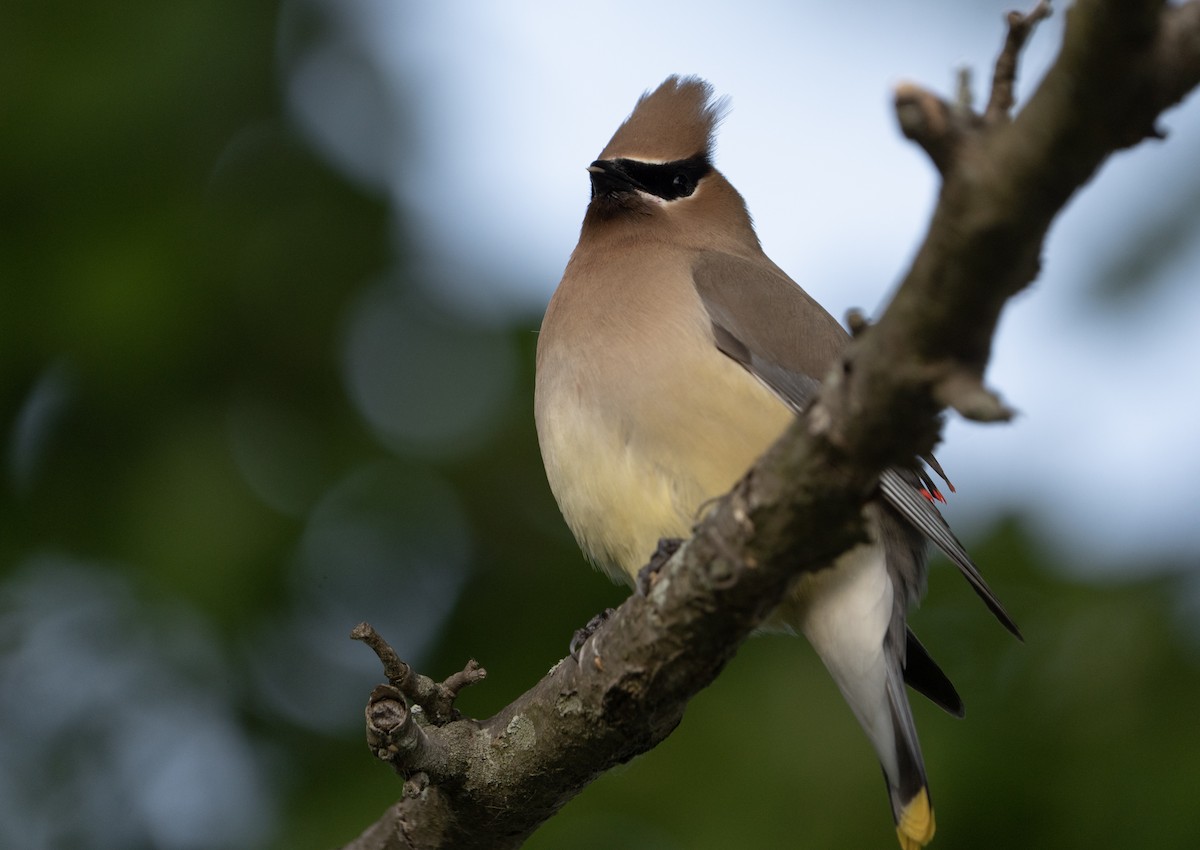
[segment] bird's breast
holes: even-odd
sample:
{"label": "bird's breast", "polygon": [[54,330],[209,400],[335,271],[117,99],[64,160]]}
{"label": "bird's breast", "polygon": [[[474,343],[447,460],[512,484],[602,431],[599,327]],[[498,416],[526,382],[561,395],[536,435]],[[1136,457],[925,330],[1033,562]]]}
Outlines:
{"label": "bird's breast", "polygon": [[710,322],[691,282],[690,267],[683,259],[658,270],[610,264],[603,274],[579,274],[574,260],[548,308],[539,339],[535,410],[539,439],[550,486],[573,534],[590,557],[614,576],[631,579],[649,558],[661,537],[687,537],[705,502],[726,492],[791,422],[791,413],[772,393],[715,347]]}

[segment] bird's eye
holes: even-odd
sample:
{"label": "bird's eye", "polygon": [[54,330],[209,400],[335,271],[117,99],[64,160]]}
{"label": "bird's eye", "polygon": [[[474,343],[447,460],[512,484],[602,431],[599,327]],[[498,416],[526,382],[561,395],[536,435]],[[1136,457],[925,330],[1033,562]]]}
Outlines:
{"label": "bird's eye", "polygon": [[624,191],[642,191],[666,201],[672,201],[691,196],[697,190],[699,182],[713,169],[705,156],[699,156],[688,159],[662,163],[652,163],[629,159],[617,159],[613,168],[624,177]]}

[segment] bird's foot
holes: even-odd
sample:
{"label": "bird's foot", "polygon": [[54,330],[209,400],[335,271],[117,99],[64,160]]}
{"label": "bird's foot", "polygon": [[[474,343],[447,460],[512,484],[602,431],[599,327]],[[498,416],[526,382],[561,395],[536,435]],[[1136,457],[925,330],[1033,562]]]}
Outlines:
{"label": "bird's foot", "polygon": [[681,546],[684,541],[680,538],[663,538],[658,541],[657,546],[648,563],[639,570],[635,584],[637,592],[642,596],[647,596],[658,580],[659,573],[663,567]]}
{"label": "bird's foot", "polygon": [[580,651],[588,639],[604,625],[614,612],[614,608],[606,608],[605,610],[592,617],[585,626],[575,631],[569,645],[570,656],[578,663]]}

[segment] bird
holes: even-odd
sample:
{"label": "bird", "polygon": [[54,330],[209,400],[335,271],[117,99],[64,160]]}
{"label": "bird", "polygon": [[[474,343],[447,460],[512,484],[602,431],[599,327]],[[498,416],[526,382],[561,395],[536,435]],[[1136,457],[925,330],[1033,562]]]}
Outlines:
{"label": "bird", "polygon": [[[700,77],[674,75],[643,95],[588,170],[591,191],[578,242],[544,314],[536,348],[534,421],[548,482],[568,526],[588,559],[615,579],[633,584],[661,542],[686,538],[705,506],[730,489],[815,397],[823,377],[850,340],[847,331],[764,253],[742,196],[714,165],[714,135],[728,107]],[[807,637],[871,742],[883,769],[897,835],[903,850],[916,850],[931,841],[936,827],[925,768],[905,688],[906,683],[954,715],[963,716],[963,704],[955,688],[907,626],[907,610],[924,594],[927,540],[935,544],[955,563],[1002,625],[1019,637],[1019,631],[935,506],[945,498],[919,459],[909,468],[888,468],[864,511],[869,542],[800,577],[767,625]],[[935,459],[923,461],[954,490]]]}

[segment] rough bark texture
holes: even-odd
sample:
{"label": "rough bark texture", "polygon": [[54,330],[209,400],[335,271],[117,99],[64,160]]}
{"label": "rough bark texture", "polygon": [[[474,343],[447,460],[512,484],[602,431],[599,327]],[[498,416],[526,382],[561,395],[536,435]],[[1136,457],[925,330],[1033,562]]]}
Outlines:
{"label": "rough bark texture", "polygon": [[[821,567],[862,538],[860,510],[883,468],[933,448],[945,406],[978,421],[1004,419],[1009,412],[981,382],[1003,304],[1035,278],[1048,226],[1074,192],[1087,182],[1111,153],[1156,136],[1155,119],[1200,83],[1200,0],[1170,6],[1148,0],[1082,0],[1069,11],[1061,53],[1036,92],[1016,116],[1010,116],[1017,55],[1043,8],[1011,18],[986,111],[982,116],[911,84],[897,87],[896,112],[902,131],[926,150],[943,175],[941,194],[924,242],[888,310],[875,326],[862,326],[812,409],[711,512],[663,569],[647,596],[632,595],[581,648],[500,713],[484,721],[459,717],[451,706],[458,689],[485,675],[475,664],[440,685],[417,675],[392,656],[384,659],[390,684],[376,689],[366,710],[371,748],[406,777],[401,799],[347,849],[513,848],[602,772],[654,747],[676,727],[690,698],[710,683],[801,571]],[[386,646],[366,629],[355,632],[386,656]]]}

